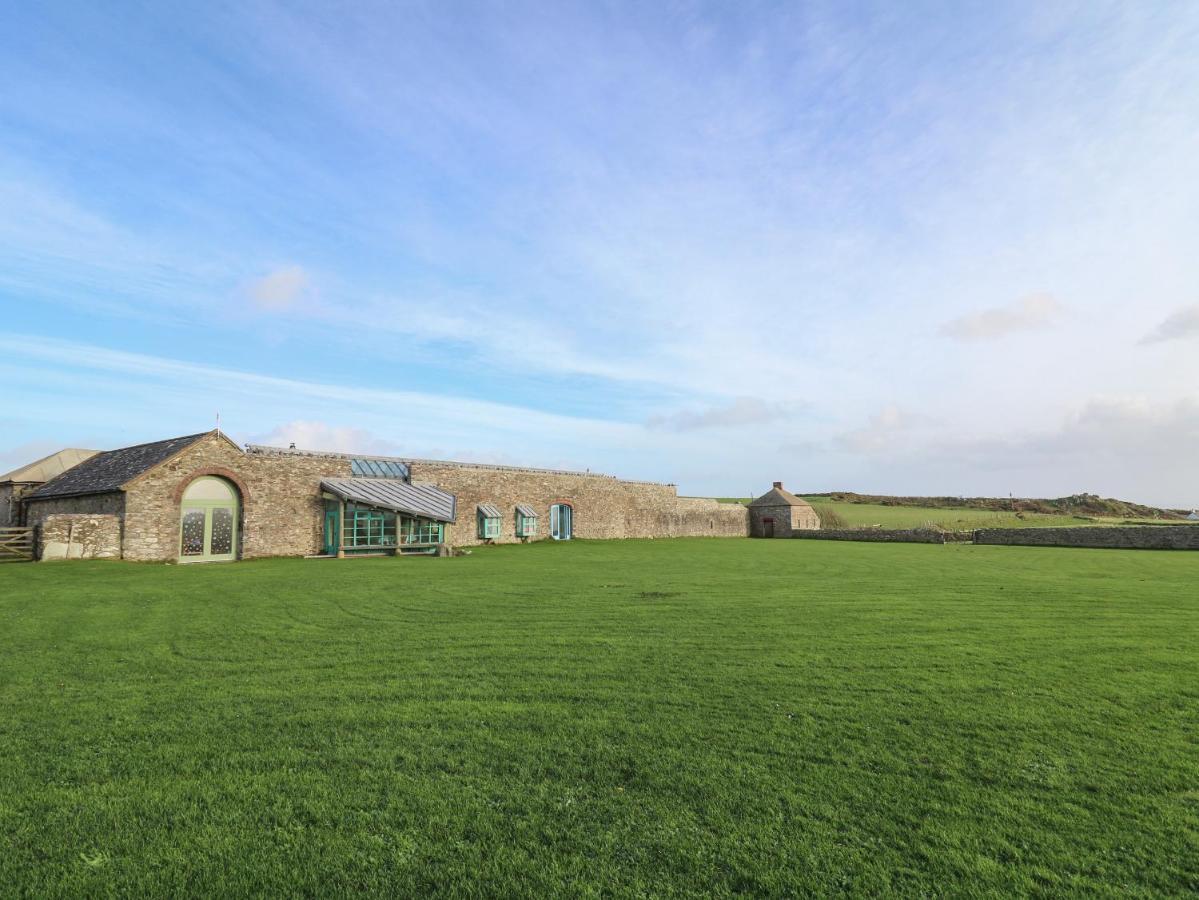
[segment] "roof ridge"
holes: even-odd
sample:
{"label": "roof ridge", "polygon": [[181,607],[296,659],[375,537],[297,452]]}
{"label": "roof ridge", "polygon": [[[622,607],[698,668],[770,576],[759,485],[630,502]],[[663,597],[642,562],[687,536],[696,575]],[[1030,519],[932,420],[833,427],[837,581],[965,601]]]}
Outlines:
{"label": "roof ridge", "polygon": [[153,441],[148,441],[137,444],[124,446],[97,452],[101,454],[117,452],[136,449],[157,444],[168,443],[193,438],[197,439],[212,433],[214,431],[206,431],[193,434],[179,436]]}
{"label": "roof ridge", "polygon": [[409,456],[394,456],[336,451],[304,450],[296,448],[284,448],[258,444],[246,444],[247,452],[265,455],[273,454],[348,459],[389,460],[408,464],[441,465],[478,468],[499,471],[524,472],[602,478],[626,483],[673,487],[674,484],[647,480],[625,479],[615,475],[599,472],[500,464],[431,459]]}

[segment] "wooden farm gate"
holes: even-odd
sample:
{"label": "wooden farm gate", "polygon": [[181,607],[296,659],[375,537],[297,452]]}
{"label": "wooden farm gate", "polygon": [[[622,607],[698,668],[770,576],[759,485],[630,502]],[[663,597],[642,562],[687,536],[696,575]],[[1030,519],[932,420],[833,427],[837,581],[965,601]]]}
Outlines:
{"label": "wooden farm gate", "polygon": [[34,557],[34,538],[33,529],[29,527],[5,527],[0,529],[0,562],[17,561],[32,561]]}

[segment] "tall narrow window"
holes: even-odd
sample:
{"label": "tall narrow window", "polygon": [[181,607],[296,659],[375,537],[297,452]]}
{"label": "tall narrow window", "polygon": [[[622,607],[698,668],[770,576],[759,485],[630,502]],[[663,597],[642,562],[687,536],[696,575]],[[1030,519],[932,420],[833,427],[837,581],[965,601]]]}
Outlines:
{"label": "tall narrow window", "polygon": [[559,503],[551,506],[550,511],[550,527],[551,537],[555,540],[571,540],[573,530],[573,510],[569,504]]}

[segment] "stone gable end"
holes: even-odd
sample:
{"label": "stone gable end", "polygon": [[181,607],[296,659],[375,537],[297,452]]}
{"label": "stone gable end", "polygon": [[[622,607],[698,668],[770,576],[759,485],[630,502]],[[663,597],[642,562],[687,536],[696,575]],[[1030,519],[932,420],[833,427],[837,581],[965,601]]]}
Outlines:
{"label": "stone gable end", "polygon": [[218,434],[208,435],[129,484],[126,491],[126,526],[124,553],[128,560],[172,560],[178,557],[180,501],[187,484],[204,475],[223,476],[237,487],[241,507],[239,527],[240,557],[299,556],[318,553],[321,545],[322,507],[319,482],[325,477],[350,477],[350,461],[334,457],[262,456],[244,453]]}

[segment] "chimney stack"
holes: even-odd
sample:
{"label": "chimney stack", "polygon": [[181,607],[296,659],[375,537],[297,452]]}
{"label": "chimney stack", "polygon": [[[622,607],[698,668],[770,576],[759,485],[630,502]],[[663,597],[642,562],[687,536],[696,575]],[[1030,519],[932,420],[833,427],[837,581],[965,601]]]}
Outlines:
{"label": "chimney stack", "polygon": [[782,489],[784,484],[780,481],[775,481],[772,486],[776,489]]}

